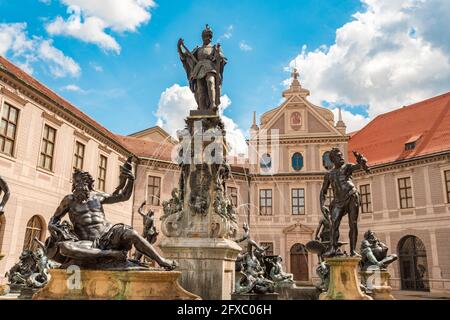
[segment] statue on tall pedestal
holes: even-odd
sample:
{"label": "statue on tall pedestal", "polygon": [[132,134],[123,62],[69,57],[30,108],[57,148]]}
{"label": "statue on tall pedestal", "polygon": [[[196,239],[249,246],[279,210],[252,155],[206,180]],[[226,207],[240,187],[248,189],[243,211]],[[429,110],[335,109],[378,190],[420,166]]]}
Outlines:
{"label": "statue on tall pedestal", "polygon": [[178,52],[188,77],[190,87],[195,96],[198,108],[190,112],[185,121],[186,127],[178,132],[179,143],[175,161],[180,167],[179,187],[172,194],[172,199],[164,202],[164,214],[162,218],[161,229],[165,237],[159,246],[165,255],[177,260],[183,273],[180,281],[184,288],[199,295],[205,299],[230,299],[234,280],[234,262],[241,249],[233,240],[237,232],[237,212],[227,192],[227,181],[231,174],[231,169],[226,160],[227,148],[225,126],[218,111],[220,100],[224,67],[227,61],[222,52],[220,45],[211,45],[212,31],[208,25],[202,34],[203,45],[190,52],[181,38],[178,42]]}
{"label": "statue on tall pedestal", "polygon": [[212,45],[213,32],[207,24],[202,33],[203,46],[197,47],[191,52],[186,48],[183,38],[178,40],[178,52],[189,81],[190,88],[194,95],[198,106],[198,110],[210,110],[216,113],[220,104],[220,100],[223,77],[223,73],[227,60],[222,52],[220,44]]}
{"label": "statue on tall pedestal", "polygon": [[8,185],[4,179],[0,176],[0,196],[2,192],[3,193],[3,197],[1,202],[0,203],[0,216],[4,214],[4,208],[9,199],[10,195],[10,191]]}
{"label": "statue on tall pedestal", "polygon": [[[335,167],[325,174],[324,180],[320,195],[320,203],[321,209],[325,217],[330,217],[331,226],[330,231],[330,245],[329,249],[324,255],[324,257],[331,257],[342,254],[339,250],[339,231],[341,220],[344,216],[348,214],[349,226],[350,252],[350,256],[360,256],[356,251],[358,231],[357,222],[359,213],[360,203],[359,193],[352,181],[352,176],[353,172],[363,168],[366,172],[370,172],[366,159],[360,153],[353,152],[357,160],[357,164],[346,164],[342,153],[339,149],[333,148],[330,153],[330,159]],[[327,191],[331,185],[334,197],[329,209],[325,204]]]}

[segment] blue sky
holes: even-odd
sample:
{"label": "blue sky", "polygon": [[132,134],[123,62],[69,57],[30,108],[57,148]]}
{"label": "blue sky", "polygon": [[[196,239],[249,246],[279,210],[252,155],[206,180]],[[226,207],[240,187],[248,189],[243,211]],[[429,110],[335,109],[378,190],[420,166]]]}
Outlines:
{"label": "blue sky", "polygon": [[[148,127],[156,123],[155,113],[161,93],[175,83],[186,85],[186,79],[176,51],[176,43],[179,37],[183,37],[190,48],[200,43],[200,34],[207,22],[214,30],[216,39],[228,32],[232,33],[231,39],[221,38],[223,49],[229,60],[225,73],[223,92],[233,101],[226,113],[245,129],[250,125],[252,110],[263,112],[279,102],[283,88],[281,82],[289,76],[284,69],[304,44],[314,47],[333,42],[336,28],[345,23],[360,6],[359,1],[241,1],[210,1],[200,0],[192,1],[172,0],[157,2],[157,7],[150,10],[152,16],[149,22],[140,26],[135,33],[113,33],[122,49],[120,54],[105,51],[97,46],[70,37],[53,36],[53,45],[75,60],[81,66],[81,75],[77,78],[56,78],[37,66],[33,75],[113,131],[125,134]],[[65,18],[67,6],[55,0],[48,5],[36,0],[0,1],[1,23],[27,22],[27,34],[49,38],[44,24],[59,15]],[[75,85],[86,92],[62,91],[66,85]],[[242,40],[253,49],[249,51],[240,50]],[[103,72],[94,71],[93,65],[102,67]]]}
{"label": "blue sky", "polygon": [[[117,0],[32,0],[12,1],[0,0],[0,40],[2,32],[14,40],[8,44],[0,44],[0,53],[32,71],[34,76],[115,133],[127,134],[155,125],[158,119],[156,114],[161,102],[161,93],[177,84],[187,86],[186,76],[176,53],[176,42],[182,36],[190,49],[201,43],[200,34],[206,22],[211,25],[216,41],[220,41],[229,62],[225,71],[223,92],[232,102],[224,113],[245,133],[251,124],[252,112],[256,110],[260,114],[280,104],[284,81],[289,78],[287,67],[296,65],[300,70],[302,84],[312,92],[312,101],[337,111],[336,106],[344,107],[344,118],[352,129],[359,128],[379,113],[447,91],[450,83],[450,71],[448,51],[450,38],[441,27],[447,27],[450,15],[444,0],[429,0],[424,4],[416,0],[395,1],[349,0],[279,0],[275,1],[237,0],[232,1],[204,0],[189,1],[183,0],[121,0],[139,9],[134,16],[128,9],[116,17],[114,11]],[[95,34],[88,29],[71,34],[64,28],[75,11],[84,23],[92,17],[104,28]],[[36,45],[46,41],[54,50],[42,51],[42,56],[26,47],[13,48],[19,32]],[[6,28],[17,23],[27,23],[12,31]],[[94,36],[102,36],[104,40],[94,41]],[[428,23],[430,15],[435,20],[432,25]],[[436,24],[442,34],[438,38]],[[425,64],[429,72],[424,72]]]}

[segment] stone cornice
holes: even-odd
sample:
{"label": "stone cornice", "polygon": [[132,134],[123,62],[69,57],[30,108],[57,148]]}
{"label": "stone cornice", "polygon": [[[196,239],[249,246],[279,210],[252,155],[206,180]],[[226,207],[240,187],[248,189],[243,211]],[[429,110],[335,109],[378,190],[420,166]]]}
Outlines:
{"label": "stone cornice", "polygon": [[25,99],[21,97],[17,94],[11,91],[4,87],[1,87],[0,89],[0,93],[8,97],[9,98],[14,100],[20,104],[24,106],[27,102]]}
{"label": "stone cornice", "polygon": [[75,129],[74,132],[74,136],[86,142],[88,142],[90,139],[90,137],[83,132]]}
{"label": "stone cornice", "polygon": [[[349,138],[348,136],[324,136],[302,137],[283,137],[279,136],[279,145],[296,144],[327,144],[340,143],[344,143],[348,142]],[[271,145],[270,136],[268,136],[268,140],[264,141],[265,140],[257,140],[258,145]],[[252,142],[251,140],[247,140],[248,143]]]}
{"label": "stone cornice", "polygon": [[368,176],[372,175],[391,171],[410,167],[427,164],[433,162],[450,159],[450,149],[442,152],[423,156],[411,159],[406,159],[378,165],[371,166],[371,173],[366,173],[363,171],[359,171],[354,173],[355,178],[356,177]]}
{"label": "stone cornice", "polygon": [[60,127],[64,122],[56,117],[55,115],[52,115],[44,111],[43,113],[42,111],[42,118],[43,118],[57,126]]}
{"label": "stone cornice", "polygon": [[[121,154],[128,154],[132,153],[116,141],[102,133],[99,129],[85,121],[71,112],[66,108],[30,85],[22,80],[18,78],[7,70],[1,68],[0,73],[0,80],[17,90],[26,97],[38,104],[38,105],[47,109],[51,112],[83,131],[84,131],[94,138],[109,146],[112,149]],[[25,105],[27,101],[25,99],[21,98]],[[15,94],[14,97],[18,98]]]}

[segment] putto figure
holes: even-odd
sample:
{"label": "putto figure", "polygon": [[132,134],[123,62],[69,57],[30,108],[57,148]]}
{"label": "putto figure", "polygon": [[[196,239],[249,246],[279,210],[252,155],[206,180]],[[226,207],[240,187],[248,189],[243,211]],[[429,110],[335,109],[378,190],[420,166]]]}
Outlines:
{"label": "putto figure", "polygon": [[[106,220],[103,205],[117,203],[126,201],[131,197],[134,183],[134,177],[129,165],[121,166],[121,181],[126,180],[123,189],[111,195],[106,193],[94,191],[94,178],[87,172],[76,170],[73,175],[72,193],[64,198],[49,223],[49,229],[51,236],[46,242],[49,258],[61,263],[63,268],[69,265],[77,265],[82,268],[91,269],[123,268],[138,267],[126,258],[133,245],[135,249],[147,257],[155,261],[162,267],[168,270],[174,269],[177,264],[173,261],[165,259],[159,255],[150,243],[131,227],[122,223],[112,224]],[[68,212],[71,224],[60,221]]]}
{"label": "putto figure", "polygon": [[194,94],[198,106],[198,110],[210,110],[216,113],[220,104],[221,89],[222,85],[224,67],[228,61],[222,53],[220,44],[212,45],[213,32],[207,24],[202,33],[203,46],[197,47],[191,52],[185,47],[183,38],[178,40],[178,51],[179,55],[187,74],[191,90]]}
{"label": "putto figure", "polygon": [[[320,195],[320,205],[323,214],[330,219],[331,224],[330,233],[330,245],[323,257],[331,257],[341,254],[339,251],[339,229],[342,218],[348,213],[349,227],[350,256],[359,256],[356,250],[358,230],[357,223],[359,213],[360,201],[359,193],[352,181],[352,175],[355,170],[363,169],[367,172],[370,172],[366,159],[360,153],[353,152],[357,160],[357,164],[345,163],[342,152],[337,148],[333,148],[330,153],[330,159],[335,167],[325,174],[324,180]],[[334,197],[329,208],[325,205],[327,191],[331,185]]]}
{"label": "putto figure", "polygon": [[9,199],[10,195],[10,193],[8,185],[4,179],[0,176],[0,196],[2,192],[3,193],[3,197],[1,202],[0,205],[0,216],[4,214],[4,208]]}

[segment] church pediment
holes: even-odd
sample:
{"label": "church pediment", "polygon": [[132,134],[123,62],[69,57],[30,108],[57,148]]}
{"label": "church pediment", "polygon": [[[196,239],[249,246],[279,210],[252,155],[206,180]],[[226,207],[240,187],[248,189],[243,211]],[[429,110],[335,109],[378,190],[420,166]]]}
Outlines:
{"label": "church pediment", "polygon": [[306,234],[311,234],[315,231],[314,230],[300,223],[296,223],[293,225],[289,226],[284,229],[283,228],[283,233],[286,234],[292,234],[294,233],[299,234],[297,233]]}

